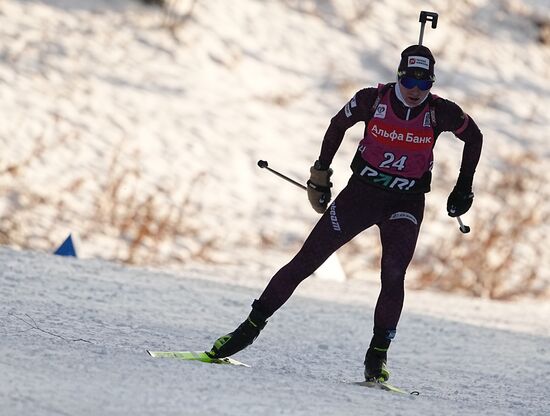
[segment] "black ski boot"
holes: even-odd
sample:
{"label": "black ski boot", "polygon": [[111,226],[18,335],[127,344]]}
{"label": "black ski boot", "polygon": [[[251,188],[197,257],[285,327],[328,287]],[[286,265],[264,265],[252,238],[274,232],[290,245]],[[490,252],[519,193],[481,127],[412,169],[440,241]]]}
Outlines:
{"label": "black ski boot", "polygon": [[387,352],[390,344],[395,335],[395,330],[387,330],[374,327],[374,334],[366,354],[364,363],[365,367],[364,373],[366,381],[381,381],[385,382],[389,379],[390,373],[387,367]]}
{"label": "black ski boot", "polygon": [[255,300],[252,305],[252,310],[250,314],[244,322],[240,324],[238,328],[234,331],[217,339],[212,348],[207,354],[212,358],[222,358],[230,356],[238,352],[252,344],[266,324],[267,317],[260,311],[257,305],[258,300]]}

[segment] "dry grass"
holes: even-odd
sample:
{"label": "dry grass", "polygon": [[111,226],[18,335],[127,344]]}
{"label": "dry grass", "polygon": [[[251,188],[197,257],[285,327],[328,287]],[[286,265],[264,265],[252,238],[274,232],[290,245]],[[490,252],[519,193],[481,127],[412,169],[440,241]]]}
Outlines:
{"label": "dry grass", "polygon": [[540,261],[543,257],[545,249],[541,228],[545,225],[544,218],[548,218],[545,205],[549,198],[542,179],[537,178],[526,167],[536,165],[533,155],[522,155],[505,162],[500,171],[488,178],[478,178],[477,182],[485,181],[482,192],[493,191],[486,197],[492,201],[485,202],[482,208],[474,202],[472,232],[466,236],[456,232],[452,238],[442,238],[434,245],[415,257],[414,264],[417,274],[412,286],[419,289],[430,288],[448,292],[459,292],[474,296],[505,300],[513,299],[521,296],[544,297],[550,295],[549,281],[543,281],[540,273],[542,267]]}
{"label": "dry grass", "polygon": [[33,175],[25,175],[33,170],[33,165],[37,162],[46,158],[52,153],[63,147],[71,140],[78,139],[76,135],[68,134],[59,136],[57,140],[49,143],[43,134],[33,139],[33,145],[30,150],[16,161],[10,161],[7,165],[0,168],[0,193],[4,201],[3,205],[4,209],[0,213],[0,244],[30,249],[38,238],[50,242],[48,238],[51,232],[51,228],[44,229],[44,239],[29,231],[28,223],[39,220],[39,211],[45,207],[59,205],[59,201],[54,200],[55,196],[49,195],[45,192],[39,192],[31,189],[26,184],[27,179]]}
{"label": "dry grass", "polygon": [[[84,244],[92,244],[98,240],[112,239],[109,248],[115,247],[115,251],[105,249],[105,258],[133,264],[159,264],[167,262],[212,261],[210,254],[214,246],[214,237],[206,237],[201,231],[201,204],[193,198],[196,188],[201,186],[205,178],[205,173],[197,173],[182,185],[187,187],[186,191],[161,184],[145,187],[140,169],[142,165],[139,156],[126,154],[124,143],[112,151],[109,167],[102,177],[92,177],[85,172],[78,173],[64,186],[54,192],[47,189],[37,190],[29,185],[30,180],[40,174],[44,162],[52,159],[52,153],[65,144],[67,137],[48,142],[42,137],[37,137],[32,148],[28,154],[0,169],[0,191],[3,197],[3,208],[0,214],[0,244],[33,250],[52,250],[61,242],[54,239],[59,229],[73,229]],[[132,163],[122,163],[129,156]],[[99,187],[98,193],[89,191]],[[75,206],[75,199],[82,200]]]}
{"label": "dry grass", "polygon": [[[88,230],[89,234],[96,232],[98,224],[109,230],[109,234],[116,233],[124,248],[118,255],[117,259],[130,264],[154,264],[162,261],[162,247],[173,245],[178,237],[200,241],[201,230],[196,220],[200,213],[200,206],[192,200],[196,188],[201,186],[206,174],[202,171],[190,179],[190,185],[186,194],[174,201],[174,190],[160,184],[155,185],[149,190],[145,191],[140,180],[139,158],[134,159],[134,167],[124,167],[119,160],[123,154],[120,147],[112,156],[105,183],[95,199],[92,220],[94,230]],[[208,253],[215,241],[209,239],[196,246],[189,256],[196,260],[209,261]]]}

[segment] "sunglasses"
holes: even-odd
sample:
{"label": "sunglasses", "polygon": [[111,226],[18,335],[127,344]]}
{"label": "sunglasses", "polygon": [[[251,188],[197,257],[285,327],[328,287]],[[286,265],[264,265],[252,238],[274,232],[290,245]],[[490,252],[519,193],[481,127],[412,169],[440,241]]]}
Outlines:
{"label": "sunglasses", "polygon": [[410,89],[417,87],[421,90],[424,91],[429,90],[432,86],[434,81],[430,80],[423,80],[405,76],[400,79],[400,82],[405,88]]}

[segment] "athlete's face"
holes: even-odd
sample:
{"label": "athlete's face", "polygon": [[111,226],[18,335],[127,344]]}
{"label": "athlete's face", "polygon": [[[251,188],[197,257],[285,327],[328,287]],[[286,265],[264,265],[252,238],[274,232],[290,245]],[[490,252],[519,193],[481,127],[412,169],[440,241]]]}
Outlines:
{"label": "athlete's face", "polygon": [[423,102],[423,101],[429,93],[429,90],[422,90],[417,86],[411,88],[407,88],[403,86],[399,81],[398,86],[405,101],[408,106],[413,107],[418,105]]}

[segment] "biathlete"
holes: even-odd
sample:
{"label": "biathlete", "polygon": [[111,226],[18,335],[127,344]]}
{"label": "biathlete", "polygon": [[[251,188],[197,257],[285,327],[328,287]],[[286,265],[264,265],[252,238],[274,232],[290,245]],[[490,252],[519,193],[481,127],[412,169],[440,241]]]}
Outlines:
{"label": "biathlete", "polygon": [[[404,301],[404,282],[406,270],[413,256],[424,212],[425,195],[430,189],[434,145],[442,132],[451,132],[464,143],[460,171],[454,188],[448,197],[447,206],[448,215],[454,218],[470,210],[473,200],[472,184],[482,147],[482,134],[473,119],[453,102],[430,93],[435,79],[434,67],[435,60],[430,50],[423,45],[412,45],[402,52],[396,82],[360,90],[332,119],[323,140],[319,157],[310,170],[310,178],[307,184],[308,198],[313,208],[323,214],[296,256],[274,275],[261,295],[252,304],[252,311],[245,321],[234,331],[217,339],[208,355],[217,358],[230,356],[252,344],[271,316],[286,302],[300,283],[314,272],[329,256],[359,233],[374,225],[378,225],[382,249],[381,268],[381,289],[375,309],[373,335],[364,360],[366,380],[386,381],[389,377],[387,366],[387,350],[395,336]],[[360,121],[365,123],[364,136],[351,164],[352,174],[347,185],[329,207],[331,192],[331,162],[343,139],[346,130]]]}

